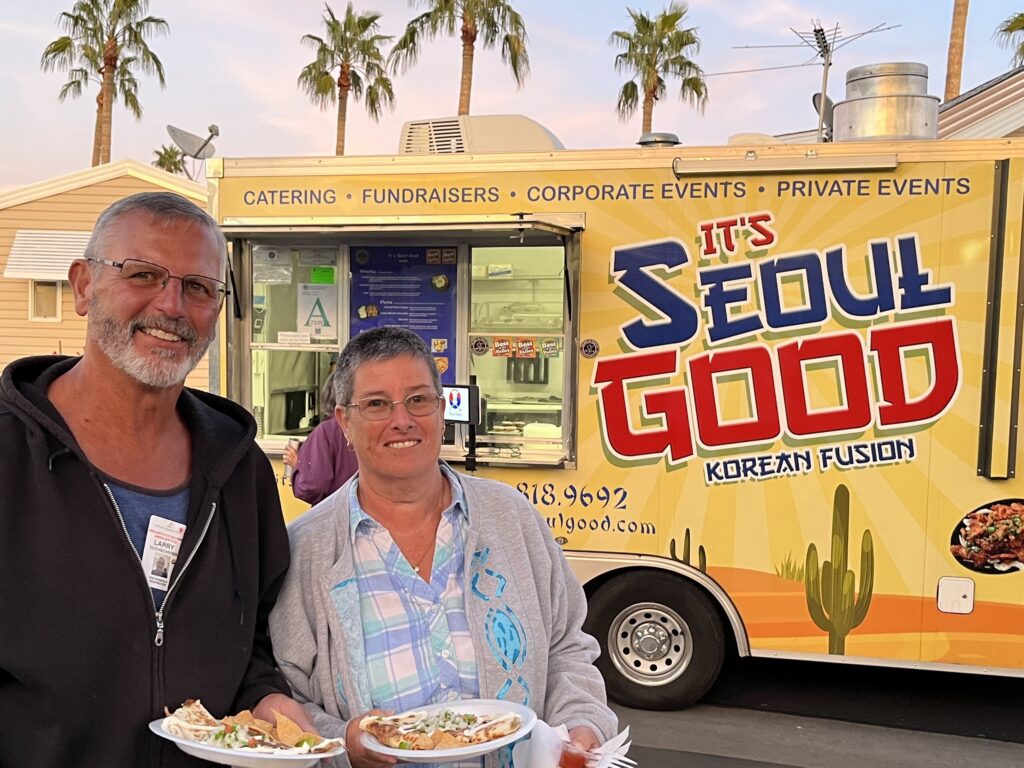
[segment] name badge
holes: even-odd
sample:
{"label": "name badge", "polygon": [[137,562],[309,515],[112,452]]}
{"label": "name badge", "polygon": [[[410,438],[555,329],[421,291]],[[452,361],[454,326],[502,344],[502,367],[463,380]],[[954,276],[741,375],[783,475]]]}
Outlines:
{"label": "name badge", "polygon": [[172,573],[187,526],[178,522],[153,515],[150,520],[141,560],[150,588],[166,591],[170,582]]}

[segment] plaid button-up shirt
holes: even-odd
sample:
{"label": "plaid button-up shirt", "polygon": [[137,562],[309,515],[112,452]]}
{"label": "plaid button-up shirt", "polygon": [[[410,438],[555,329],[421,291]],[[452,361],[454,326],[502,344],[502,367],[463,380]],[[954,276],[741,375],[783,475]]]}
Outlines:
{"label": "plaid button-up shirt", "polygon": [[403,555],[387,530],[363,511],[357,497],[358,477],[350,488],[350,528],[353,544],[355,572],[358,578],[366,662],[373,707],[398,712],[434,703],[479,697],[479,684],[472,638],[469,631],[464,601],[465,535],[468,525],[468,512],[463,491],[456,477],[446,467],[441,468],[452,489],[452,503],[444,510],[437,532],[435,553],[429,583],[419,576]]}

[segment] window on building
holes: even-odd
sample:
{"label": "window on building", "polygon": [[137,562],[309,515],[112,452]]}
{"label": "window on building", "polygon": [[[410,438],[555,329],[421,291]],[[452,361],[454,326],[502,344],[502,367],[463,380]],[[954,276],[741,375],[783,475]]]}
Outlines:
{"label": "window on building", "polygon": [[61,281],[53,281],[31,280],[29,290],[29,319],[33,321],[52,322],[60,322]]}

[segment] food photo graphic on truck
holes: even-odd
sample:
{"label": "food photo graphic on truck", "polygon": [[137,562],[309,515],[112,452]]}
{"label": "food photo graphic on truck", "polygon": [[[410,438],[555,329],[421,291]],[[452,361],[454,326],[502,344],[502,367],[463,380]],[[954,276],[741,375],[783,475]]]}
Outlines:
{"label": "food photo graphic on truck", "polygon": [[[921,139],[793,145],[566,150],[556,146],[503,152],[409,153],[383,157],[209,159],[212,210],[228,238],[237,303],[225,318],[218,389],[262,416],[258,440],[278,469],[287,440],[308,434],[319,417],[319,391],[334,355],[361,330],[403,324],[431,344],[446,387],[475,385],[480,392],[479,423],[448,422],[441,456],[456,467],[508,483],[533,503],[566,553],[590,601],[586,628],[601,644],[600,666],[613,699],[640,708],[676,708],[698,700],[714,682],[728,654],[1024,676],[1024,484],[1018,477],[1024,214],[1024,140],[948,141]],[[330,334],[305,327],[313,296]],[[304,510],[282,487],[286,515]],[[405,130],[439,130],[428,120]]]}

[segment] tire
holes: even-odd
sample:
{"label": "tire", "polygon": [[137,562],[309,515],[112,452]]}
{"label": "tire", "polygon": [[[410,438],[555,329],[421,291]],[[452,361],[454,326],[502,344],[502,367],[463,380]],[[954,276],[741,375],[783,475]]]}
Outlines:
{"label": "tire", "polygon": [[682,578],[663,571],[642,571],[619,576],[599,587],[589,600],[589,610],[584,629],[598,640],[602,652],[596,664],[604,677],[609,697],[620,704],[636,708],[654,710],[679,709],[691,705],[703,696],[717,679],[724,661],[726,636],[716,604],[700,587]]}

